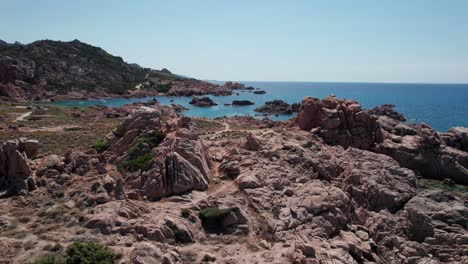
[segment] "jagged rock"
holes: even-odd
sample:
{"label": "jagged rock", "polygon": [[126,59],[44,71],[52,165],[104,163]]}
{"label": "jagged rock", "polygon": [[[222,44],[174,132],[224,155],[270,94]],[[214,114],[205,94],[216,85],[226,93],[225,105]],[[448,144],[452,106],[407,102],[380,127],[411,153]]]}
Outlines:
{"label": "jagged rock", "polygon": [[245,149],[253,151],[257,151],[261,149],[261,144],[259,140],[252,134],[249,134],[246,139],[245,148]]}
{"label": "jagged rock", "polygon": [[29,159],[33,159],[37,156],[39,149],[39,142],[36,140],[29,140],[24,138],[20,138],[19,141],[19,146],[18,146],[21,152],[24,152]]}
{"label": "jagged rock", "polygon": [[399,142],[395,142],[390,138],[385,139],[385,141],[377,145],[376,151],[392,157],[402,166],[412,169],[424,177],[440,179],[448,178],[458,183],[468,184],[468,153],[446,146],[441,145],[441,141],[437,133],[427,125],[423,124],[417,127],[417,135],[409,135],[403,136]]}
{"label": "jagged rock", "polygon": [[[190,123],[190,119],[177,117],[172,108],[157,105],[150,109],[141,108],[135,111],[119,126],[119,134],[125,135],[120,138],[115,135],[109,136],[109,152],[119,156],[117,162],[131,161],[149,154],[151,159],[146,165],[138,170],[126,172],[123,178],[126,184],[137,190],[143,196],[151,200],[195,190],[204,190],[208,188],[211,163],[211,159],[207,149],[203,142],[198,136],[196,128]],[[131,133],[132,140],[124,139]],[[164,124],[160,117],[164,117]]]}
{"label": "jagged rock", "polygon": [[65,171],[68,173],[75,173],[79,175],[85,175],[90,169],[89,163],[90,157],[90,156],[82,152],[75,150],[70,150],[66,152],[65,157]]}
{"label": "jagged rock", "polygon": [[395,106],[396,105],[387,104],[383,104],[385,105],[378,106],[368,111],[370,114],[378,116],[386,116],[395,120],[400,121],[406,121],[406,118],[400,113],[394,110]]}
{"label": "jagged rock", "polygon": [[237,177],[236,181],[239,187],[239,189],[243,190],[246,189],[253,189],[261,187],[263,185],[262,183],[255,174],[256,173],[252,171],[248,171]]}
{"label": "jagged rock", "polygon": [[221,172],[225,174],[229,179],[233,179],[237,177],[240,173],[240,169],[239,165],[237,161],[230,161],[226,160],[220,165],[219,170]]}
{"label": "jagged rock", "polygon": [[322,100],[315,98],[307,97],[302,100],[300,109],[297,117],[295,121],[301,129],[306,130],[317,128],[317,132],[328,144],[339,145],[346,147],[354,147],[367,150],[374,148],[375,144],[383,141],[383,136],[380,127],[376,122],[377,118],[367,112],[362,110],[360,105],[356,102],[351,100],[340,100],[333,96],[330,96]]}
{"label": "jagged rock", "polygon": [[28,157],[24,147],[21,142],[25,140],[7,140],[0,147],[0,190],[6,192],[1,195],[12,195],[33,190],[37,187],[34,179],[29,180],[32,176],[32,172],[28,162]]}
{"label": "jagged rock", "polygon": [[[416,178],[414,174],[411,170],[399,167],[398,163],[386,156],[355,149],[349,149],[347,153],[352,159],[352,163],[357,162],[361,162],[358,168],[350,166],[343,173],[344,178],[343,183],[343,189],[347,191],[355,200],[358,204],[371,210],[378,211],[386,209],[394,213],[401,209],[405,204],[409,200],[416,194]],[[384,175],[392,175],[388,178]]]}
{"label": "jagged rock", "polygon": [[[162,184],[163,189],[161,194],[157,191],[149,197],[161,197],[169,195],[178,194],[183,193],[190,190],[206,190],[208,187],[208,181],[203,176],[201,172],[195,166],[191,164],[178,153],[174,152],[166,156],[165,167]],[[152,189],[152,188],[145,186],[144,187]]]}
{"label": "jagged rock", "polygon": [[63,172],[64,168],[64,163],[63,158],[57,155],[50,155],[45,157],[41,160],[40,165],[36,173],[38,176],[51,175],[57,174]]}
{"label": "jagged rock", "polygon": [[444,144],[462,151],[468,152],[468,128],[462,127],[454,127],[449,129],[447,133],[441,133],[440,137]]}

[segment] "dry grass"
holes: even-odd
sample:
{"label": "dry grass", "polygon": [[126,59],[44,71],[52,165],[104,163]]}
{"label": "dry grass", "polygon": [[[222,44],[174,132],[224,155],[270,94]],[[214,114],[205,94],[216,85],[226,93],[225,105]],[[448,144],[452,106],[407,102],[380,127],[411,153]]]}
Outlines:
{"label": "dry grass", "polygon": [[[105,118],[99,115],[100,114],[89,108],[77,107],[48,107],[44,109],[27,110],[4,104],[0,104],[0,122],[7,126],[12,125],[19,126],[19,130],[6,129],[0,130],[0,143],[6,140],[24,137],[38,140],[40,144],[40,155],[45,155],[56,154],[63,155],[68,149],[72,148],[84,151],[90,150],[96,140],[102,138],[112,130],[122,120],[115,118]],[[33,111],[30,117],[25,120],[18,122],[13,122],[18,115],[28,111]],[[80,113],[84,115],[83,117],[75,117]]]}

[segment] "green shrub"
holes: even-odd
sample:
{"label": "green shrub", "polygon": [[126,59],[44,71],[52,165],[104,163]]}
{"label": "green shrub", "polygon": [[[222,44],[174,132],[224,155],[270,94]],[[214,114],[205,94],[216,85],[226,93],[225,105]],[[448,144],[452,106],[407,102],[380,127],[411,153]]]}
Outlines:
{"label": "green shrub", "polygon": [[152,154],[151,153],[147,153],[143,155],[134,159],[126,161],[124,161],[117,166],[118,170],[122,172],[128,171],[130,172],[134,172],[140,170],[145,171],[149,169],[151,165],[153,158]]}
{"label": "green shrub", "polygon": [[159,145],[165,138],[166,136],[166,134],[162,132],[158,131],[153,131],[142,137],[139,137],[136,142],[140,145],[145,143],[147,144],[152,148]]}
{"label": "green shrub", "polygon": [[101,139],[100,139],[91,147],[94,149],[99,153],[101,153],[105,151],[106,149],[107,151],[108,146],[107,142],[105,140]]}
{"label": "green shrub", "polygon": [[125,131],[123,131],[123,129],[122,125],[118,125],[112,132],[116,137],[122,137]]}
{"label": "green shrub", "polygon": [[113,264],[117,257],[115,253],[109,248],[103,245],[95,243],[82,243],[74,242],[67,248],[66,255],[66,264]]}
{"label": "green shrub", "polygon": [[156,90],[159,92],[165,93],[169,91],[171,87],[171,84],[159,84],[156,86]]}
{"label": "green shrub", "polygon": [[55,253],[48,253],[39,258],[34,261],[33,264],[65,264],[65,259],[62,255]]}
{"label": "green shrub", "polygon": [[149,146],[149,150],[159,145],[165,138],[166,134],[158,131],[153,131],[142,137],[137,138],[136,142],[128,151],[128,152],[130,159],[134,159],[144,154],[145,154],[142,150],[145,143]]}

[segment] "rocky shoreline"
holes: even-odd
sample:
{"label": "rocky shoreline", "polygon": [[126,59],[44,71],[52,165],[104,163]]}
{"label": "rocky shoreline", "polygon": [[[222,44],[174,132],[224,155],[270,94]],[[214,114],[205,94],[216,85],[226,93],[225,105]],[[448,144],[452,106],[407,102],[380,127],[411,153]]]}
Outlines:
{"label": "rocky shoreline", "polygon": [[[7,140],[0,144],[0,253],[0,263],[17,263],[35,259],[48,252],[47,245],[57,245],[57,254],[73,241],[88,241],[105,245],[118,254],[120,263],[192,263],[196,262],[237,263],[462,263],[468,262],[468,194],[450,188],[458,183],[467,185],[468,174],[467,129],[458,127],[443,133],[436,132],[426,124],[408,125],[401,121],[405,119],[390,106],[368,110],[362,109],[358,102],[330,97],[324,99],[304,98],[294,119],[282,122],[244,117],[205,119],[190,118],[177,113],[174,108],[153,102],[146,104],[138,103],[118,108],[96,106],[97,120],[118,118],[119,125],[85,152],[71,148],[63,155],[40,155],[40,142],[30,139]],[[438,179],[445,188],[428,188],[420,183],[423,178]],[[78,119],[91,114],[83,111]]]}

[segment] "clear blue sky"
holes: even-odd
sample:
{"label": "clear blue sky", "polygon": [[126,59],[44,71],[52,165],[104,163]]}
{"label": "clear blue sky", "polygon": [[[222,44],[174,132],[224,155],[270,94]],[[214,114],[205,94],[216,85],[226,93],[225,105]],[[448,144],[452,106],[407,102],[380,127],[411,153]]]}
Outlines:
{"label": "clear blue sky", "polygon": [[112,54],[121,56],[127,61],[158,69],[165,67],[177,73],[202,79],[237,80],[297,81],[441,82],[468,82],[468,0],[394,0],[340,1],[334,0],[274,1],[170,0],[160,1],[140,0],[136,1],[122,0],[65,1],[61,0],[0,0],[0,38],[8,42],[18,41],[26,43],[41,39],[66,40],[77,39],[103,48]]}

